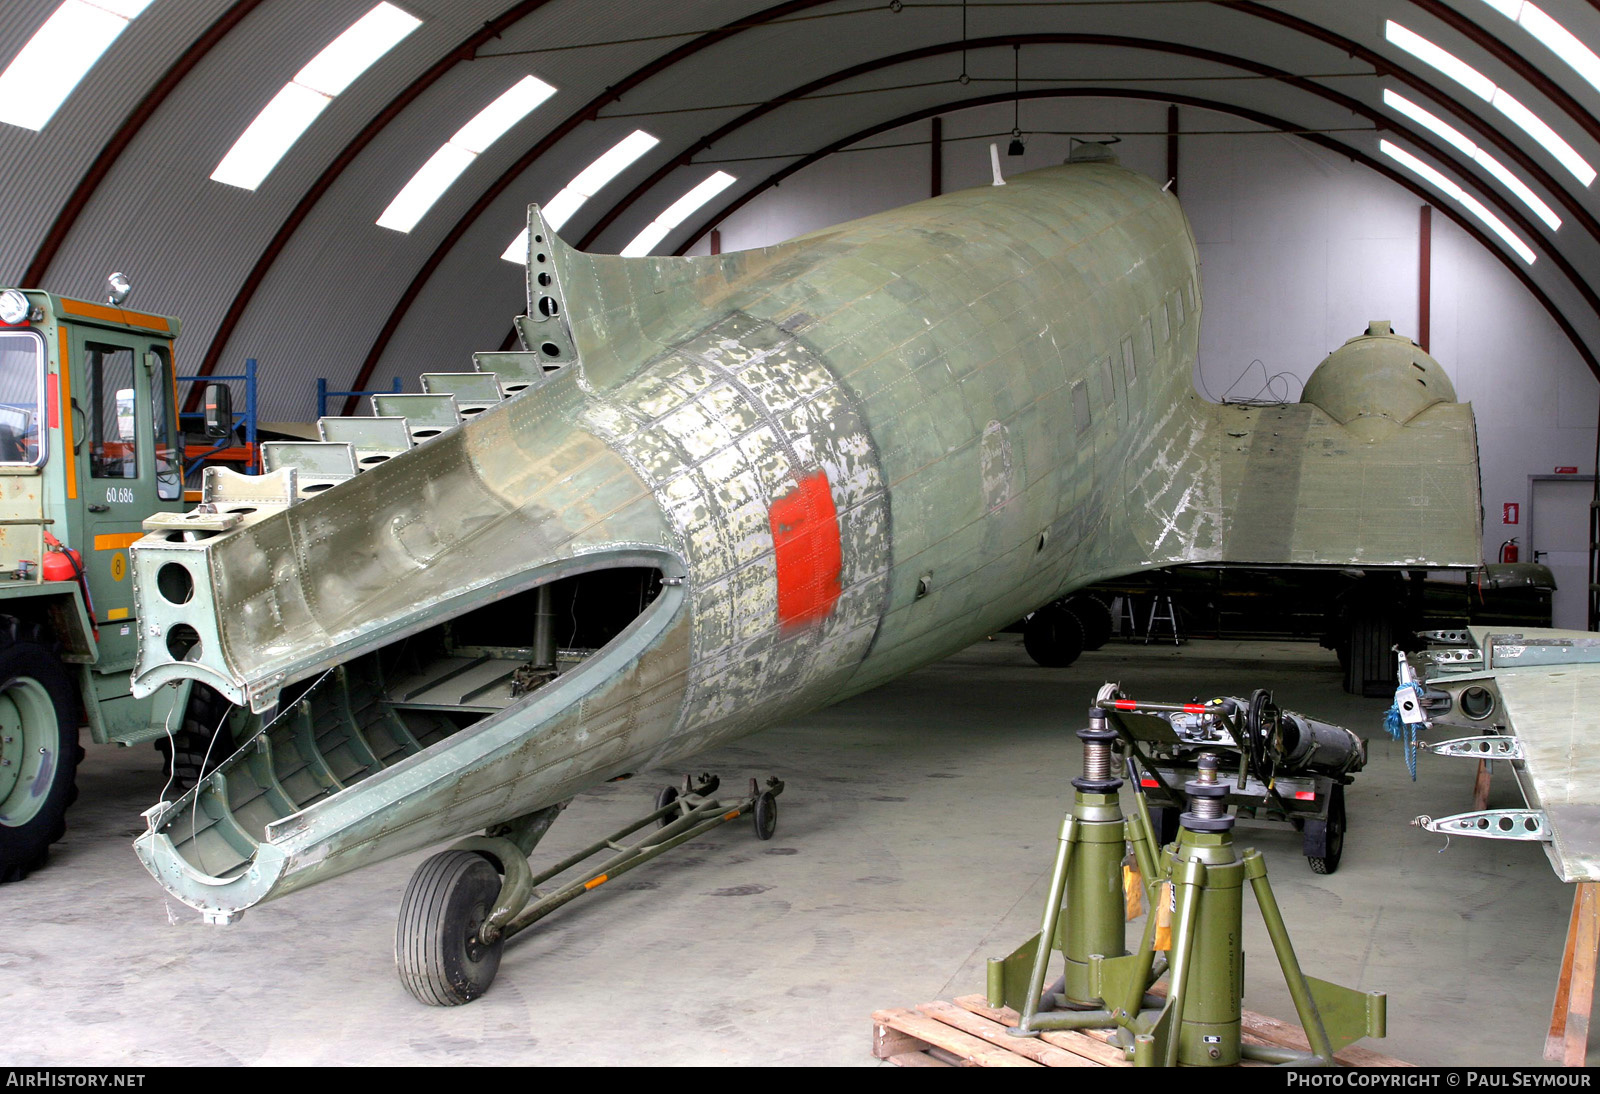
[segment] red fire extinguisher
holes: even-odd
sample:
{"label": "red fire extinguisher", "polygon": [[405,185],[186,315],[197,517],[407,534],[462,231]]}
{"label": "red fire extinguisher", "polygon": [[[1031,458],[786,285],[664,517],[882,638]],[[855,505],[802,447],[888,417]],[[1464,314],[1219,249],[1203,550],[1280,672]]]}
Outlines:
{"label": "red fire extinguisher", "polygon": [[1499,549],[1499,555],[1498,562],[1503,563],[1515,563],[1519,561],[1519,550],[1517,538],[1513,537],[1502,543]]}
{"label": "red fire extinguisher", "polygon": [[[44,581],[76,581],[83,594],[91,623],[95,619],[92,600],[79,551],[65,547],[49,530],[43,530],[43,537],[47,548],[41,561],[40,572]],[[92,629],[98,642],[98,626],[94,625]]]}
{"label": "red fire extinguisher", "polygon": [[41,575],[44,581],[75,581],[81,571],[81,556],[78,551],[52,545],[45,553],[41,565]]}

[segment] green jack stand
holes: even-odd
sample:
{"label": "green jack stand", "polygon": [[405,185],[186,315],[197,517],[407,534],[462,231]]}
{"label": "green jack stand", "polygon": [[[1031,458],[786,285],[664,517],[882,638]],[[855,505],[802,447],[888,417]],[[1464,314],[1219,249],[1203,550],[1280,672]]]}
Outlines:
{"label": "green jack stand", "polygon": [[[1096,706],[1089,711],[1089,728],[1077,732],[1084,743],[1083,773],[1073,780],[1074,802],[1063,820],[1053,874],[1039,933],[1006,959],[989,962],[989,999],[992,1006],[1012,1006],[1022,1017],[1014,1033],[1029,1036],[1046,1029],[1091,1028],[1114,1024],[1095,983],[1094,964],[1107,956],[1126,956],[1123,864],[1127,842],[1132,835],[1144,879],[1152,878],[1157,860],[1147,814],[1125,819],[1117,796],[1123,781],[1111,775],[1111,745],[1117,735],[1107,727],[1104,711]],[[1062,951],[1065,965],[1060,985],[1045,994],[1044,982],[1053,949]]]}
{"label": "green jack stand", "polygon": [[[1113,829],[1131,837],[1140,866],[1154,858],[1148,815],[1139,796],[1133,817],[1124,819],[1109,788],[1109,741],[1096,732],[1104,729],[1103,711],[1094,708],[1085,740],[1085,775],[1075,781],[1074,805],[1063,822],[1058,853],[1040,933],[1007,958],[989,963],[989,1005],[1013,1007],[1022,1016],[1012,1033],[1025,1036],[1058,1029],[1110,1029],[1136,1066],[1226,1066],[1248,1059],[1289,1065],[1334,1064],[1334,1053],[1363,1036],[1385,1036],[1386,996],[1379,992],[1363,993],[1303,975],[1258,852],[1236,853],[1232,835],[1234,819],[1226,813],[1227,786],[1216,781],[1217,756],[1201,756],[1197,778],[1185,784],[1189,809],[1180,816],[1180,836],[1167,857],[1158,896],[1163,906],[1152,905],[1138,950],[1123,954],[1121,846],[1110,838]],[[1250,883],[1311,1052],[1243,1044],[1241,1037],[1244,958],[1242,944],[1244,882]],[[1067,966],[1060,994],[1042,992],[1052,949],[1061,949]],[[1169,976],[1165,1000],[1147,994],[1161,976]],[[1108,890],[1115,895],[1116,927],[1110,922]],[[1144,876],[1156,888],[1154,871]]]}

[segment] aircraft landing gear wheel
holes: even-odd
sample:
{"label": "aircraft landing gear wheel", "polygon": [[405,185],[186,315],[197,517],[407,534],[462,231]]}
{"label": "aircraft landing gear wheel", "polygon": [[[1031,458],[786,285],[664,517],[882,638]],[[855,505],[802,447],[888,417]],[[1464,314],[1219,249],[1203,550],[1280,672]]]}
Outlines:
{"label": "aircraft landing gear wheel", "polygon": [[49,846],[64,836],[66,811],[76,798],[75,772],[84,752],[78,742],[77,696],[63,665],[49,647],[13,619],[1,620],[15,637],[0,647],[0,882],[18,881],[46,862]]}
{"label": "aircraft landing gear wheel", "polygon": [[1115,622],[1107,605],[1097,595],[1081,594],[1069,598],[1065,603],[1066,608],[1078,619],[1084,636],[1083,647],[1085,651],[1095,651],[1103,647],[1113,634]]}
{"label": "aircraft landing gear wheel", "polygon": [[1341,859],[1346,825],[1346,815],[1343,785],[1335,785],[1330,795],[1326,820],[1306,819],[1302,830],[1303,850],[1313,873],[1327,875],[1335,872]]}
{"label": "aircraft landing gear wheel", "polygon": [[[662,788],[657,795],[655,802],[656,808],[660,809],[677,801],[680,792],[674,787],[669,785]],[[661,818],[658,822],[658,827],[665,827],[681,817],[681,812],[677,814],[669,814]]]}
{"label": "aircraft landing gear wheel", "polygon": [[411,878],[402,901],[396,930],[395,957],[397,973],[406,990],[422,1003],[441,1007],[465,1004],[485,994],[496,975],[504,943],[500,941],[486,946],[477,941],[477,931],[492,909],[501,887],[500,873],[488,859],[472,851],[449,850],[426,859]]}
{"label": "aircraft landing gear wheel", "polygon": [[755,800],[752,813],[754,831],[757,838],[764,841],[771,839],[775,833],[777,822],[777,802],[775,793],[768,791],[759,795]]}
{"label": "aircraft landing gear wheel", "polygon": [[1027,620],[1023,628],[1024,647],[1032,659],[1042,667],[1058,668],[1070,666],[1077,660],[1084,648],[1083,628],[1077,618],[1070,612],[1052,603],[1034,613]]}

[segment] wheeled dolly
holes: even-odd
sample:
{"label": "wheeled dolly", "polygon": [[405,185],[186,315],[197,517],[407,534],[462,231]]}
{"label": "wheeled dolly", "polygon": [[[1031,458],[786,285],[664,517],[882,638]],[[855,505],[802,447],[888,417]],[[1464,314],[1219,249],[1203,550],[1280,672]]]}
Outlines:
{"label": "wheeled dolly", "polygon": [[[534,875],[527,857],[569,803],[563,802],[490,829],[485,835],[467,838],[424,861],[412,876],[402,900],[396,930],[395,963],[402,984],[419,1002],[446,1007],[467,1003],[485,993],[495,977],[506,942],[562,906],[641,865],[740,816],[750,816],[757,839],[771,839],[777,824],[777,799],[785,784],[773,776],[762,788],[751,778],[747,795],[731,802],[710,797],[720,785],[717,776],[703,774],[697,781],[685,777],[683,788],[667,787],[658,796],[655,811]],[[541,893],[538,887],[608,851],[614,854],[550,891]],[[654,825],[655,831],[629,845],[624,838]]]}
{"label": "wheeled dolly", "polygon": [[1197,772],[1197,757],[1203,752],[1233,756],[1225,803],[1242,819],[1285,823],[1300,831],[1303,852],[1313,873],[1332,874],[1340,864],[1346,829],[1345,787],[1366,762],[1365,742],[1350,731],[1276,707],[1269,692],[1257,689],[1248,699],[1225,697],[1189,703],[1153,702],[1126,698],[1116,686],[1107,684],[1098,697],[1140,789],[1146,794],[1155,838],[1163,847],[1176,838],[1186,797],[1184,786]]}

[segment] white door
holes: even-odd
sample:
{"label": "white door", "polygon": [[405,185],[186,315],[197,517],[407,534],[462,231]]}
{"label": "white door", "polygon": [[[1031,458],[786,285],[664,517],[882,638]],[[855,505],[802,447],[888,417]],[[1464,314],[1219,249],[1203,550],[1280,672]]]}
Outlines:
{"label": "white door", "polygon": [[1587,590],[1589,579],[1589,511],[1594,492],[1594,478],[1589,476],[1563,476],[1559,478],[1532,478],[1531,483],[1530,543],[1522,556],[1523,560],[1541,562],[1550,567],[1558,586],[1553,599],[1553,623],[1556,628],[1579,630],[1587,629]]}

